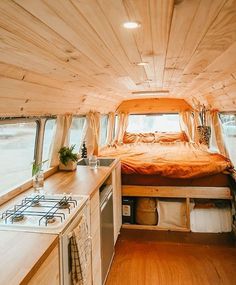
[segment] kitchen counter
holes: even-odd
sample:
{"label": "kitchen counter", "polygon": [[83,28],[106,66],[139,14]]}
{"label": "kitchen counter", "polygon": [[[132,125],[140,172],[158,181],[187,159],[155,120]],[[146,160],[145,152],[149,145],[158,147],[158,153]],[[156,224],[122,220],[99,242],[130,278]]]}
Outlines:
{"label": "kitchen counter", "polygon": [[98,188],[102,185],[103,181],[107,178],[112,170],[117,164],[118,160],[117,160],[109,167],[100,167],[95,170],[85,166],[77,166],[77,170],[72,172],[60,171],[48,178],[45,182],[44,190],[49,193],[58,194],[64,194],[62,193],[71,194],[80,194],[92,196]]}
{"label": "kitchen counter", "polygon": [[[58,236],[56,235],[36,233],[32,233],[13,231],[6,231],[0,230],[0,264],[1,268],[0,279],[0,285],[11,284],[26,284],[47,257],[58,242]],[[96,192],[96,191],[108,177],[113,169],[117,166],[118,160],[115,160],[110,167],[100,167],[94,170],[86,166],[78,166],[76,171],[71,172],[59,171],[46,179],[44,189],[47,193],[60,194],[67,193],[65,194],[80,195],[78,194],[89,195],[91,198]],[[0,212],[9,207],[14,200],[21,200],[23,195],[24,196],[34,190],[29,188],[25,193],[21,194],[10,201],[1,206]]]}
{"label": "kitchen counter", "polygon": [[0,285],[10,285],[27,284],[29,280],[35,273],[39,267],[49,255],[54,248],[58,242],[58,236],[56,235],[35,233],[22,232],[14,231],[0,231]]}

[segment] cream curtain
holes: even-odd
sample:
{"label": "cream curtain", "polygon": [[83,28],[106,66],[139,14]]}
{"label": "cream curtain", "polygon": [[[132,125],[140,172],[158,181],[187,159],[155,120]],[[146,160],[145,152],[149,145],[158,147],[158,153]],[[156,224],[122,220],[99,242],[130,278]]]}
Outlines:
{"label": "cream curtain", "polygon": [[194,113],[194,120],[193,118],[194,128],[193,126],[194,131],[193,138],[195,143],[199,143],[199,134],[197,130],[197,127],[201,125],[198,111],[195,110]]}
{"label": "cream curtain", "polygon": [[180,126],[181,130],[185,132],[190,142],[194,141],[193,140],[193,123],[192,112],[190,111],[185,111],[180,113]]}
{"label": "cream curtain", "polygon": [[210,141],[211,146],[216,147],[217,147],[220,153],[225,156],[229,158],[229,155],[225,145],[224,140],[222,133],[222,129],[218,113],[217,111],[212,111],[211,114],[211,143]]}
{"label": "cream curtain", "polygon": [[112,144],[114,131],[115,119],[115,114],[112,112],[111,111],[108,115],[108,120],[107,133],[106,144]]}
{"label": "cream curtain", "polygon": [[117,130],[116,139],[115,139],[118,144],[122,143],[123,142],[123,138],[128,125],[128,113],[119,113],[118,116],[118,126]]}
{"label": "cream curtain", "polygon": [[63,116],[58,116],[57,119],[55,127],[53,131],[53,140],[52,145],[50,151],[50,156],[49,163],[50,167],[57,166],[59,163],[59,157],[58,153],[61,147],[66,146],[68,146],[69,140],[69,131],[72,121],[72,115],[67,115]]}
{"label": "cream curtain", "polygon": [[86,116],[85,138],[87,150],[88,155],[95,154],[93,155],[98,155],[99,142],[100,132],[100,113],[96,112],[89,112]]}

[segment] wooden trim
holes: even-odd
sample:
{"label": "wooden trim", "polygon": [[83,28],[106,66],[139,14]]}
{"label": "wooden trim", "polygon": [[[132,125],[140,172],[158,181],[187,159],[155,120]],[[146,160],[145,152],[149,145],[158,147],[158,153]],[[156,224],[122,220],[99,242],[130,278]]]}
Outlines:
{"label": "wooden trim", "polygon": [[[13,198],[31,188],[33,185],[32,179],[29,179],[24,183],[11,190],[7,192],[7,191],[3,194],[0,197],[0,205],[4,204],[5,203]],[[52,175],[58,171],[58,166],[54,167],[53,167],[45,171],[44,174],[45,179]]]}
{"label": "wooden trim", "polygon": [[144,99],[136,99],[123,101],[119,106],[116,111],[119,112],[123,112],[132,114],[161,113],[176,113],[187,110],[191,110],[192,109],[190,105],[184,100],[183,99],[157,98],[146,98]]}
{"label": "wooden trim", "polygon": [[186,198],[197,198],[220,199],[232,199],[230,188],[226,187],[192,187],[188,186],[184,187],[172,186],[146,186],[126,185],[122,185],[122,196],[130,196],[147,197],[151,197]]}
{"label": "wooden trim", "polygon": [[188,229],[190,230],[190,199],[188,196],[186,199],[186,224]]}
{"label": "wooden trim", "polygon": [[30,271],[24,278],[20,283],[20,285],[24,285],[28,284],[31,279],[36,273],[39,269],[40,267],[48,257],[54,249],[58,244],[59,240],[59,237],[57,237],[44,253],[41,257],[34,265]]}
{"label": "wooden trim", "polygon": [[175,227],[165,228],[154,225],[146,225],[130,224],[124,224],[123,223],[122,228],[127,229],[133,229],[146,230],[150,230],[167,231],[175,231],[186,232],[190,232],[190,230],[189,228],[185,228]]}

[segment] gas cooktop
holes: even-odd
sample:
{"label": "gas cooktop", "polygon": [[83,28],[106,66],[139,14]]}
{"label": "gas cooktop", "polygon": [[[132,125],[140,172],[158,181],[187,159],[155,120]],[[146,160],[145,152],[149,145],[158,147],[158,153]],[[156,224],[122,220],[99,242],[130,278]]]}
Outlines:
{"label": "gas cooktop", "polygon": [[74,196],[66,195],[43,195],[39,194],[25,197],[21,202],[11,207],[0,214],[0,229],[18,230],[54,233],[60,233],[77,212],[83,207],[88,199],[88,196],[82,195],[72,195]]}

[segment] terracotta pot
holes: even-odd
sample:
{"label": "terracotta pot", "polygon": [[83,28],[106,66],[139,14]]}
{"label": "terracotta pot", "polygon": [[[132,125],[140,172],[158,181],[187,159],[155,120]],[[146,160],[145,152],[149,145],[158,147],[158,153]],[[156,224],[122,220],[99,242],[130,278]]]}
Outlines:
{"label": "terracotta pot", "polygon": [[207,145],[209,147],[210,140],[211,134],[211,130],[210,126],[198,126],[197,128],[199,139],[199,143]]}
{"label": "terracotta pot", "polygon": [[76,170],[77,166],[77,162],[71,160],[69,161],[68,162],[65,166],[64,164],[60,162],[59,165],[59,169],[65,171],[72,171]]}

